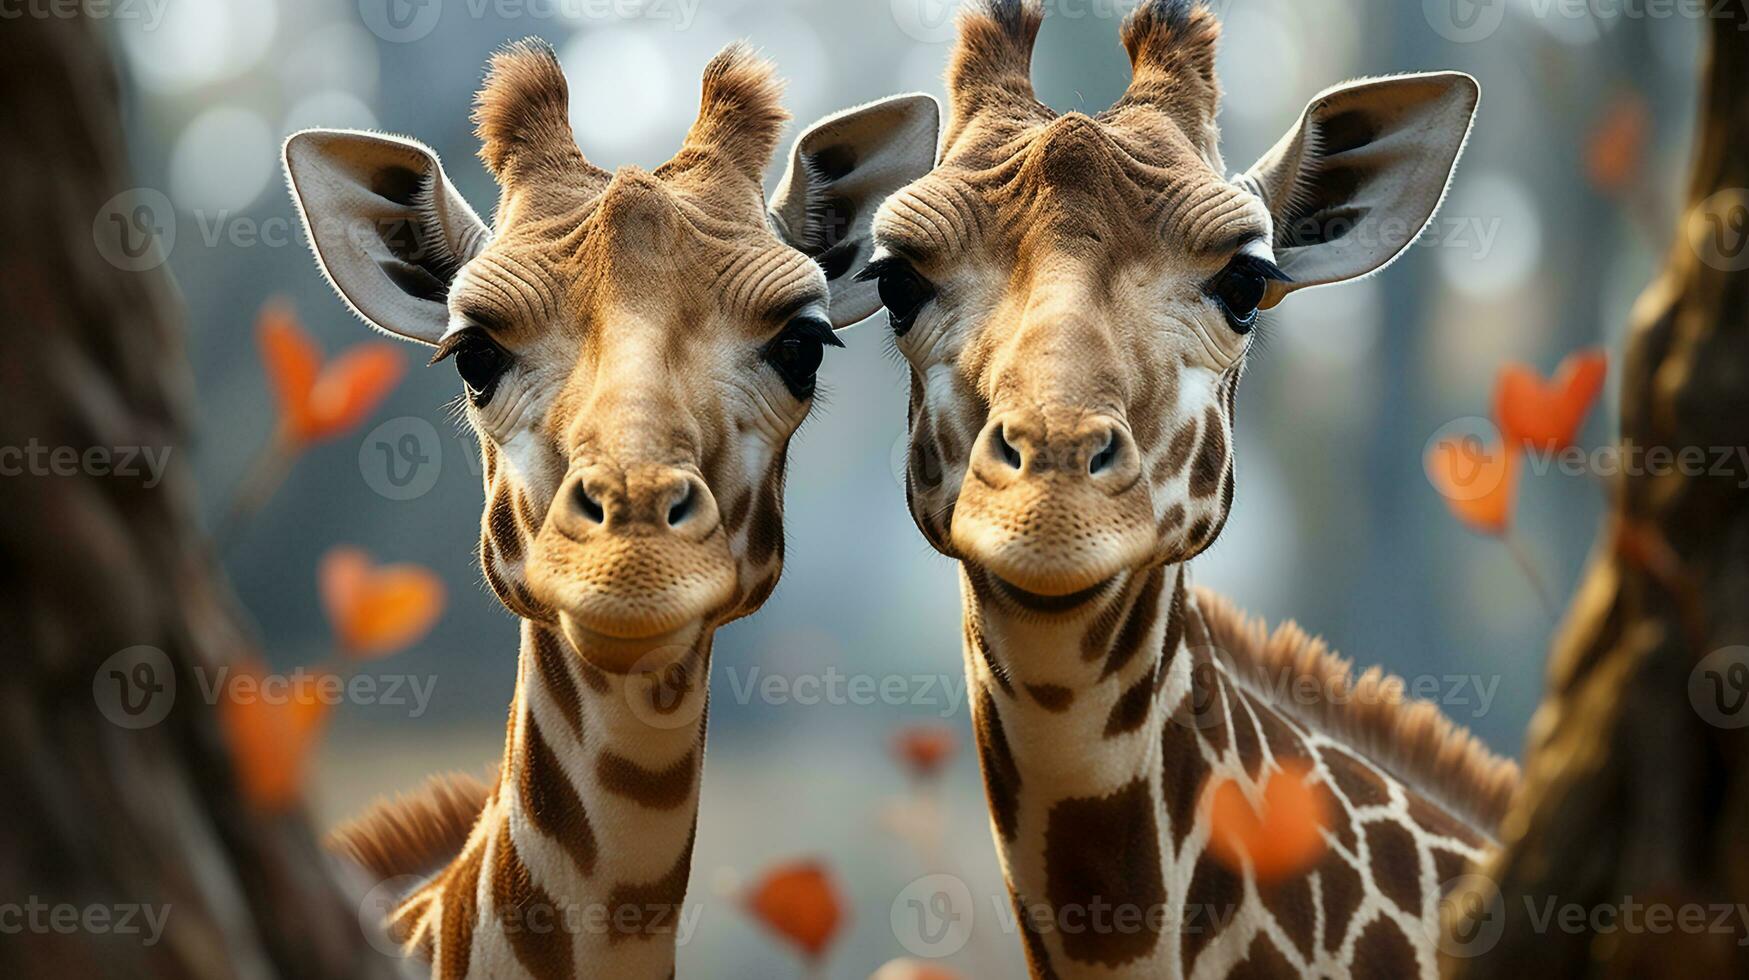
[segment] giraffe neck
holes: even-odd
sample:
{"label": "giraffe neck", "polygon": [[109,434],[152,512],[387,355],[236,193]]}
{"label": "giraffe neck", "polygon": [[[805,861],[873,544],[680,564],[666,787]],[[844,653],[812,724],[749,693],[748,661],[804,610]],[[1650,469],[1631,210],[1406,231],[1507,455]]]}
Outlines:
{"label": "giraffe neck", "polygon": [[433,977],[530,975],[536,978],[581,976],[666,977],[673,973],[676,943],[686,929],[685,893],[694,839],[707,710],[710,637],[707,632],[673,668],[658,675],[610,674],[584,662],[550,629],[524,620],[516,690],[497,784],[461,854],[406,898],[394,916],[397,931],[417,954],[433,963]]}
{"label": "giraffe neck", "polygon": [[[1213,651],[1183,565],[1129,577],[1084,614],[1068,619],[1015,609],[978,569],[963,568],[968,687],[994,832],[1028,962],[1037,977],[1103,976],[1222,977],[1254,971],[1263,976],[1381,975],[1434,977],[1440,888],[1481,852],[1478,838],[1365,759],[1240,687]],[[1247,867],[1230,870],[1209,852],[1207,816],[1199,801],[1210,779],[1234,779],[1256,805],[1264,778],[1289,759],[1306,764],[1328,812],[1327,849],[1314,868],[1283,881],[1259,883]]]}

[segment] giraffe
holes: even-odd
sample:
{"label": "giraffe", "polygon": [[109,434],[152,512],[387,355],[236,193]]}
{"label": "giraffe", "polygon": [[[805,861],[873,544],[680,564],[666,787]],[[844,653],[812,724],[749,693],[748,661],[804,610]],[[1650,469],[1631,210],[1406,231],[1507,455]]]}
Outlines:
{"label": "giraffe", "polygon": [[[937,167],[883,203],[874,221],[875,258],[859,275],[877,284],[910,376],[906,494],[913,520],[934,548],[959,563],[970,709],[994,835],[1027,960],[1035,977],[1436,976],[1441,888],[1489,847],[1517,778],[1516,768],[1375,669],[1355,680],[1347,663],[1290,623],[1271,634],[1216,595],[1192,587],[1187,565],[1221,533],[1234,492],[1232,423],[1235,393],[1261,314],[1297,290],[1369,275],[1391,262],[1433,216],[1468,134],[1480,90],[1459,72],[1356,81],[1318,94],[1295,127],[1252,168],[1228,180],[1217,148],[1216,18],[1199,0],[1143,0],[1120,27],[1134,75],[1122,99],[1096,116],[1054,112],[1033,97],[1029,61],[1043,15],[1039,3],[986,0],[963,7],[948,70],[949,118]],[[1232,778],[1255,808],[1268,775],[1299,766],[1330,816],[1319,863],[1286,881],[1260,881],[1248,857],[1230,869],[1212,855],[1205,786]]]}
{"label": "giraffe", "polygon": [[659,168],[606,171],[587,161],[571,134],[567,83],[551,47],[531,38],[495,54],[473,110],[481,157],[500,189],[492,225],[482,222],[451,184],[434,152],[411,139],[320,129],[292,135],[283,150],[288,178],[320,267],[345,302],[372,327],[435,349],[432,362],[453,361],[462,385],[460,409],[480,439],[485,492],[478,557],[490,590],[520,621],[520,652],[502,759],[494,780],[438,779],[410,798],[381,805],[336,833],[334,845],[380,877],[414,876],[390,916],[390,931],[438,977],[672,976],[698,812],[713,632],[758,608],[773,590],[783,561],[782,491],[788,442],[811,407],[824,346],[840,346],[833,332],[878,310],[876,287],[853,279],[878,199],[932,165],[939,112],[929,96],[899,96],[826,118],[800,136],[769,204],[761,180],[786,119],[772,66],[736,43],[704,68],[700,109],[678,153]]}

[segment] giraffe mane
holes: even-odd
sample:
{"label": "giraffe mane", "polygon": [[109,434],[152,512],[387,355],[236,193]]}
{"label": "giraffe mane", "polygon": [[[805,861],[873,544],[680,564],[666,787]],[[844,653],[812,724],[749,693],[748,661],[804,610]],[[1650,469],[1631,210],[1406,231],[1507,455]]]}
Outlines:
{"label": "giraffe mane", "polygon": [[[1291,621],[1282,622],[1271,632],[1263,618],[1249,616],[1220,594],[1198,587],[1195,596],[1215,650],[1240,683],[1273,706],[1330,737],[1340,739],[1416,791],[1490,836],[1495,836],[1520,781],[1519,765],[1490,751],[1472,732],[1448,718],[1434,702],[1407,697],[1403,679],[1374,666],[1355,678],[1351,663]],[[1277,697],[1287,683],[1309,679],[1319,696],[1314,700]]]}
{"label": "giraffe mane", "polygon": [[441,867],[461,851],[492,793],[497,773],[491,773],[484,779],[464,772],[432,774],[416,789],[389,797],[380,797],[362,813],[336,826],[325,838],[324,848],[351,860],[382,880],[404,875],[423,875]]}

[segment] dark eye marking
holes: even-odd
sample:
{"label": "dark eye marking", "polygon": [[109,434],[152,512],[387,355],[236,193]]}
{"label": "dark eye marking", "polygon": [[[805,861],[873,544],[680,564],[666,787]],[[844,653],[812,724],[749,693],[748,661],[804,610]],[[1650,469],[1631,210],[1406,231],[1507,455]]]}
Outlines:
{"label": "dark eye marking", "polygon": [[511,355],[490,337],[483,327],[469,326],[445,339],[429,363],[434,364],[453,357],[470,402],[476,408],[484,407],[491,401],[499,381],[512,362]]}
{"label": "dark eye marking", "polygon": [[1259,308],[1265,297],[1270,281],[1289,281],[1289,277],[1269,260],[1247,253],[1237,255],[1204,286],[1204,293],[1219,304],[1231,328],[1238,334],[1247,334],[1253,329],[1260,314]]}
{"label": "dark eye marking", "polygon": [[812,397],[816,388],[818,369],[822,361],[824,346],[844,347],[828,321],[817,316],[803,315],[790,320],[783,330],[761,349],[762,360],[776,371],[790,393],[800,401]]}
{"label": "dark eye marking", "polygon": [[894,336],[902,337],[910,330],[921,310],[936,294],[935,287],[915,271],[910,263],[901,257],[889,256],[874,261],[855,276],[857,281],[877,281],[882,304],[887,308]]}

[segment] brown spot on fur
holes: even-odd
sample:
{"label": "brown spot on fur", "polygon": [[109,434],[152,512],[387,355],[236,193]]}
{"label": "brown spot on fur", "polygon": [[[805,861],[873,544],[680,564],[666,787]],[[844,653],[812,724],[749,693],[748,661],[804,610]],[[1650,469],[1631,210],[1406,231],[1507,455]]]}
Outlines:
{"label": "brown spot on fur", "polygon": [[[1314,955],[1317,910],[1314,901],[1311,875],[1300,874],[1269,884],[1259,886],[1259,898],[1304,958],[1311,959]],[[1270,974],[1276,976],[1287,974]]]}
{"label": "brown spot on fur", "polygon": [[505,564],[514,564],[522,559],[523,549],[520,526],[514,512],[512,492],[506,487],[501,486],[493,498],[486,513],[485,530]]}
{"label": "brown spot on fur", "polygon": [[1376,772],[1341,749],[1331,747],[1323,750],[1322,754],[1336,787],[1353,806],[1360,807],[1384,805],[1389,802],[1389,791],[1387,785]]}
{"label": "brown spot on fur", "polygon": [[1180,849],[1186,836],[1194,825],[1202,786],[1207,774],[1196,732],[1197,718],[1189,708],[1193,698],[1188,695],[1162,729],[1162,806],[1168,817],[1171,843],[1175,852]]}
{"label": "brown spot on fur", "polygon": [[1226,980],[1276,980],[1294,976],[1298,973],[1267,933],[1259,932],[1254,938],[1244,960],[1234,966]]}
{"label": "brown spot on fur", "polygon": [[1409,794],[1408,811],[1411,818],[1429,833],[1452,838],[1474,846],[1480,846],[1483,840],[1473,829],[1463,825],[1441,808],[1415,794]]}
{"label": "brown spot on fur", "polygon": [[645,807],[658,810],[672,810],[686,803],[691,796],[697,770],[696,750],[690,750],[670,766],[659,770],[649,769],[611,751],[603,751],[597,761],[596,776],[603,788],[616,795],[632,800]]}
{"label": "brown spot on fur", "polygon": [[1177,529],[1183,525],[1186,519],[1186,511],[1182,503],[1174,503],[1163,515],[1157,525],[1157,538],[1164,538],[1166,534]]}
{"label": "brown spot on fur", "polygon": [[611,689],[605,672],[594,665],[580,659],[578,662],[579,672],[587,685],[595,694],[607,694]]}
{"label": "brown spot on fur", "polygon": [[1329,816],[1329,825],[1326,829],[1332,833],[1341,847],[1351,853],[1355,851],[1358,841],[1348,812],[1339,801],[1328,782],[1321,780],[1312,785],[1313,792],[1320,798],[1323,812]]}
{"label": "brown spot on fur", "polygon": [[1226,752],[1231,735],[1228,729],[1226,703],[1223,693],[1220,669],[1205,646],[1192,646],[1191,682],[1189,691],[1190,709],[1196,729],[1207,743],[1210,754],[1216,757]]}
{"label": "brown spot on fur", "polygon": [[[695,825],[675,863],[659,878],[649,883],[619,883],[611,890],[607,903],[613,926],[607,934],[611,945],[631,938],[646,939],[675,933],[682,909],[696,834],[696,820]],[[626,929],[621,923],[636,923],[636,928]]]}
{"label": "brown spot on fur", "polygon": [[1154,806],[1146,779],[1138,779],[1106,797],[1065,799],[1051,807],[1045,838],[1046,899],[1061,918],[1066,907],[1086,916],[1097,902],[1117,906],[1107,929],[1062,930],[1060,937],[1065,955],[1078,962],[1116,967],[1148,955],[1158,943],[1161,923],[1155,911],[1165,903]]}
{"label": "brown spot on fur", "polygon": [[1003,691],[1012,697],[1014,690],[1005,665],[997,660],[982,631],[976,624],[968,622],[966,626],[967,638],[977,656]]}
{"label": "brown spot on fur", "polygon": [[1470,860],[1462,854],[1441,848],[1430,848],[1434,862],[1436,874],[1443,892],[1447,883],[1467,872]]}
{"label": "brown spot on fur", "polygon": [[1109,738],[1130,733],[1141,727],[1153,702],[1155,687],[1155,675],[1151,674],[1138,679],[1117,698],[1109,714],[1102,737]]}
{"label": "brown spot on fur", "polygon": [[1399,824],[1373,821],[1364,827],[1372,868],[1372,877],[1386,897],[1410,914],[1419,914],[1421,908],[1420,869],[1419,853],[1413,836]]}
{"label": "brown spot on fur", "polygon": [[1190,496],[1199,499],[1213,495],[1217,490],[1226,465],[1226,444],[1221,417],[1211,405],[1205,412],[1204,436],[1193,464],[1189,485]]}
{"label": "brown spot on fur", "polygon": [[1175,433],[1166,451],[1161,472],[1165,480],[1174,478],[1181,472],[1190,460],[1199,427],[1194,418],[1185,422]]}
{"label": "brown spot on fur", "polygon": [[1240,878],[1214,858],[1213,854],[1205,851],[1197,860],[1185,901],[1185,919],[1181,927],[1181,972],[1188,976],[1197,956],[1217,937],[1220,925],[1227,923],[1236,912],[1244,898],[1244,888]]}
{"label": "brown spot on fur", "polygon": [[1389,919],[1379,918],[1371,922],[1362,933],[1355,946],[1352,976],[1358,980],[1396,980],[1417,975],[1419,971],[1414,949],[1399,927]]}
{"label": "brown spot on fur", "polygon": [[1302,738],[1287,721],[1282,718],[1272,705],[1253,701],[1252,706],[1272,758],[1278,762],[1290,759],[1304,761],[1309,760],[1309,751]]}
{"label": "brown spot on fur", "polygon": [[564,928],[564,912],[549,894],[537,885],[515,847],[508,822],[504,822],[496,839],[491,870],[493,906],[499,916],[499,923],[518,962],[537,980],[568,978],[572,972],[571,936]]}
{"label": "brown spot on fur", "polygon": [[1138,653],[1152,630],[1159,613],[1159,598],[1164,586],[1164,566],[1155,566],[1149,572],[1140,589],[1125,621],[1115,638],[1101,676],[1110,677],[1120,672]]}
{"label": "brown spot on fur", "polygon": [[994,824],[1003,840],[1013,841],[1019,814],[1019,794],[1021,778],[992,695],[987,689],[982,692],[980,707],[975,720],[976,734],[987,795]]}
{"label": "brown spot on fur", "polygon": [[[1255,779],[1260,773],[1263,759],[1259,732],[1250,708],[1250,694],[1228,687],[1226,691],[1231,709],[1234,746],[1246,774]],[[1223,675],[1223,684],[1228,683]]]}
{"label": "brown spot on fur", "polygon": [[593,874],[597,853],[597,845],[592,826],[581,799],[559,760],[542,735],[532,716],[526,719],[523,763],[517,775],[519,795],[532,825],[564,848],[583,875]]}
{"label": "brown spot on fur", "polygon": [[564,660],[566,654],[557,635],[550,630],[534,628],[534,656],[539,675],[565,720],[578,737],[582,737],[581,698]]}
{"label": "brown spot on fur", "polygon": [[1360,875],[1340,857],[1331,855],[1321,864],[1318,875],[1320,896],[1324,909],[1324,948],[1331,953],[1339,952],[1350,924],[1365,898],[1364,886]]}
{"label": "brown spot on fur", "polygon": [[782,555],[783,545],[783,534],[781,520],[781,496],[783,484],[784,465],[781,456],[769,480],[758,492],[747,540],[748,561],[757,568]]}
{"label": "brown spot on fur", "polygon": [[1073,690],[1065,686],[1054,684],[1025,684],[1025,688],[1030,696],[1041,706],[1054,713],[1060,713],[1066,710],[1072,705],[1075,695]]}
{"label": "brown spot on fur", "polygon": [[477,884],[482,870],[485,847],[482,841],[468,852],[444,877],[442,896],[440,936],[435,947],[440,959],[434,965],[434,976],[444,978],[461,978],[466,976],[470,965],[473,936],[477,914]]}
{"label": "brown spot on fur", "polygon": [[723,521],[725,530],[732,536],[739,533],[744,526],[751,511],[753,495],[750,491],[739,495],[724,511]]}

